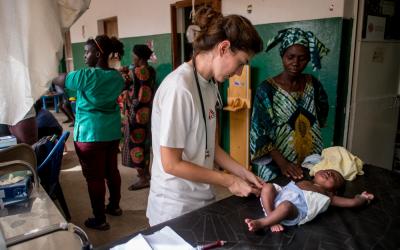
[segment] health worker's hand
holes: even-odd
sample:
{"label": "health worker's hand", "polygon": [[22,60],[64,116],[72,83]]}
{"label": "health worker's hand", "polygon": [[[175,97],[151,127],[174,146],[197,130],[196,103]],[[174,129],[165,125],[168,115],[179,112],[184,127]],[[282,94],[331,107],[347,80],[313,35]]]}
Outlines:
{"label": "health worker's hand", "polygon": [[241,197],[246,197],[252,193],[258,196],[259,196],[261,189],[246,181],[239,177],[232,175],[228,175],[230,179],[229,182],[230,184],[227,186],[230,192],[235,195]]}

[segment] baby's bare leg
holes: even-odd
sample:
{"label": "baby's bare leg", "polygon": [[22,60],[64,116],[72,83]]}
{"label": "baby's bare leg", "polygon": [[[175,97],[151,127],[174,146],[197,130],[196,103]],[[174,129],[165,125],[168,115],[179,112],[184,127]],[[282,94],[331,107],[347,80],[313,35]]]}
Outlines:
{"label": "baby's bare leg", "polygon": [[[268,183],[263,186],[261,194],[261,200],[263,207],[266,212],[267,216],[275,209],[275,200],[277,193],[277,191],[274,185],[270,183]],[[283,226],[279,224],[277,224],[271,226],[271,230],[272,232],[276,232],[283,231]]]}
{"label": "baby's bare leg", "polygon": [[275,209],[274,204],[274,202],[277,192],[273,184],[269,183],[265,183],[262,188],[261,193],[261,201],[262,205],[265,210],[267,215],[268,215]]}
{"label": "baby's bare leg", "polygon": [[[277,191],[274,185],[270,183],[264,183],[263,188],[262,188],[260,197],[263,208],[264,209],[267,216],[275,209],[274,201],[277,193]],[[259,225],[258,220],[254,220],[250,219],[246,218],[248,219],[245,219],[245,223],[247,223],[249,230],[250,231],[254,231],[258,230],[260,226],[256,226],[257,229],[253,229],[254,225]]]}
{"label": "baby's bare leg", "polygon": [[266,216],[266,217],[255,220],[247,219],[245,219],[246,224],[247,223],[249,231],[253,232],[266,227],[271,227],[271,231],[275,232],[282,231],[283,231],[283,227],[279,224],[282,220],[295,218],[298,214],[297,208],[290,202],[288,201],[283,201],[283,202]]}

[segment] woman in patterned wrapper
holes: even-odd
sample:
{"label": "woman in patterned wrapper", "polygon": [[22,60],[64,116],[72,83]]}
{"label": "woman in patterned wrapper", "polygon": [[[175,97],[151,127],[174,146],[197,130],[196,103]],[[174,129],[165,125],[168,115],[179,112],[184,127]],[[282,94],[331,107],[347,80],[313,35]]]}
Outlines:
{"label": "woman in patterned wrapper", "polygon": [[323,145],[320,128],[325,125],[329,109],[327,95],[319,81],[311,75],[302,73],[310,61],[314,70],[321,68],[320,59],[330,51],[316,38],[312,32],[302,30],[298,28],[289,28],[279,31],[275,37],[268,41],[266,51],[280,44],[279,50],[282,60],[284,71],[278,75],[264,81],[257,89],[254,102],[250,135],[250,148],[253,172],[266,181],[273,179],[281,174],[293,179],[301,179],[303,175],[300,165],[306,156],[316,153],[320,155]]}
{"label": "woman in patterned wrapper", "polygon": [[149,170],[150,158],[151,135],[150,118],[153,98],[155,85],[156,72],[147,62],[153,52],[146,44],[138,44],[133,47],[132,55],[134,67],[130,73],[129,78],[133,80],[124,93],[123,108],[126,119],[123,125],[124,135],[124,142],[122,152],[122,164],[128,167],[135,168],[138,174],[138,180],[129,187],[129,190],[136,190],[148,187],[150,178]]}

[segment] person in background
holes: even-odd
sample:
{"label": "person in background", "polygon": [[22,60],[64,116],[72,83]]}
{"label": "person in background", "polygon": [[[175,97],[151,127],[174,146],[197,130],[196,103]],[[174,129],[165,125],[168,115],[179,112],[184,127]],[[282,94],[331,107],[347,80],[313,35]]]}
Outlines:
{"label": "person in background", "polygon": [[39,139],[45,136],[50,136],[57,135],[58,139],[60,137],[63,131],[62,127],[57,120],[50,111],[47,110],[42,108],[42,103],[40,99],[34,104],[34,106],[36,114],[36,122],[38,130],[38,137]]}
{"label": "person in background", "polygon": [[32,106],[32,107],[21,121],[14,125],[8,125],[8,127],[10,134],[15,136],[17,140],[17,143],[25,143],[31,145],[38,141],[38,131],[35,117],[35,113],[34,106]]}
{"label": "person in background", "polygon": [[266,52],[280,43],[279,53],[282,59],[283,70],[280,74],[261,83],[255,94],[250,133],[250,149],[253,172],[267,182],[281,174],[294,179],[299,179],[303,177],[302,170],[300,166],[305,157],[312,154],[320,154],[323,148],[323,143],[321,133],[321,127],[325,126],[329,108],[327,95],[321,83],[311,75],[302,73],[310,61],[314,70],[321,68],[321,59],[329,51],[317,38],[312,32],[302,30],[298,28],[290,28],[279,31],[277,35],[267,43]]}
{"label": "person in background", "polygon": [[[219,13],[207,7],[203,7],[196,12],[196,23],[201,29],[196,36],[193,44],[194,50],[192,60],[184,63],[168,75],[160,85],[154,97],[151,123],[153,154],[150,189],[146,214],[150,225],[155,225],[202,207],[215,201],[215,195],[210,185],[220,185],[226,187],[234,194],[240,196],[247,196],[252,193],[259,194],[262,184],[259,178],[235,161],[225,152],[221,148],[215,138],[216,134],[216,119],[217,87],[215,82],[222,82],[235,74],[240,75],[244,65],[248,64],[251,57],[262,50],[262,41],[257,32],[248,19],[238,15],[231,15],[224,17]],[[229,172],[225,172],[214,169],[215,164]]]}
{"label": "person in background", "polygon": [[25,143],[31,145],[38,141],[38,131],[36,122],[35,117],[35,110],[33,105],[32,107],[21,121],[14,125],[2,124],[0,124],[0,136],[5,136],[12,135],[16,137],[17,143]]}
{"label": "person in background", "polygon": [[283,225],[288,226],[301,225],[315,218],[320,213],[324,212],[330,205],[340,207],[357,207],[369,203],[374,199],[374,195],[365,191],[352,198],[341,197],[337,194],[340,189],[344,189],[345,181],[342,175],[338,172],[331,169],[317,171],[313,180],[303,180],[296,183],[292,181],[284,187],[270,183],[265,183],[262,189],[260,200],[266,217],[254,220],[249,218],[245,219],[248,229],[253,232],[263,228],[269,227],[272,232],[280,232],[284,230]]}
{"label": "person in background", "polygon": [[75,117],[70,101],[69,102],[68,97],[67,93],[65,93],[64,89],[57,85],[55,85],[53,84],[55,92],[58,93],[62,94],[59,104],[59,109],[64,113],[67,118],[68,119],[62,122],[65,123],[70,123],[69,127],[74,127]]}
{"label": "person in background", "polygon": [[[124,86],[124,81],[119,72],[109,67],[108,61],[111,53],[116,52],[120,47],[121,42],[114,38],[110,38],[104,34],[92,39],[87,40],[85,46],[84,60],[88,68],[78,70],[63,74],[53,80],[53,83],[77,92],[76,109],[76,116],[74,130],[74,145],[82,167],[82,172],[86,179],[94,217],[87,219],[84,223],[86,227],[101,230],[107,230],[111,227],[106,221],[105,213],[118,216],[123,213],[119,206],[120,198],[121,177],[118,168],[117,157],[121,135],[120,125],[121,119],[118,105],[116,101]],[[105,181],[106,179],[109,192],[109,204],[105,206]]]}
{"label": "person in background", "polygon": [[133,47],[132,56],[134,67],[131,73],[133,81],[129,85],[127,90],[123,92],[123,113],[126,114],[126,121],[123,125],[124,137],[124,142],[122,150],[122,164],[128,167],[136,168],[138,180],[129,187],[129,190],[136,190],[148,187],[150,180],[149,166],[150,162],[151,129],[150,124],[150,118],[155,86],[156,73],[153,67],[148,64],[148,61],[152,53],[153,53],[147,45],[143,44],[138,44]]}

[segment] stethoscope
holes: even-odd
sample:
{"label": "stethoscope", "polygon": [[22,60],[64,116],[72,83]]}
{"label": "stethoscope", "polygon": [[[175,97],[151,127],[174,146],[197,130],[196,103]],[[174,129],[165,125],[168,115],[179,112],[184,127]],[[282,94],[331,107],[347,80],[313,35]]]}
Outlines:
{"label": "stethoscope", "polygon": [[[204,121],[206,137],[205,154],[205,158],[208,158],[210,155],[208,147],[208,137],[207,126],[205,110],[204,103],[200,86],[197,74],[196,64],[195,60],[195,56],[194,55],[192,59],[193,65],[193,70],[196,83],[198,91],[201,104],[203,120]],[[218,87],[215,83],[214,79],[211,80],[216,89],[217,97],[217,103],[216,108],[218,109],[222,109],[222,99],[219,92]]]}

